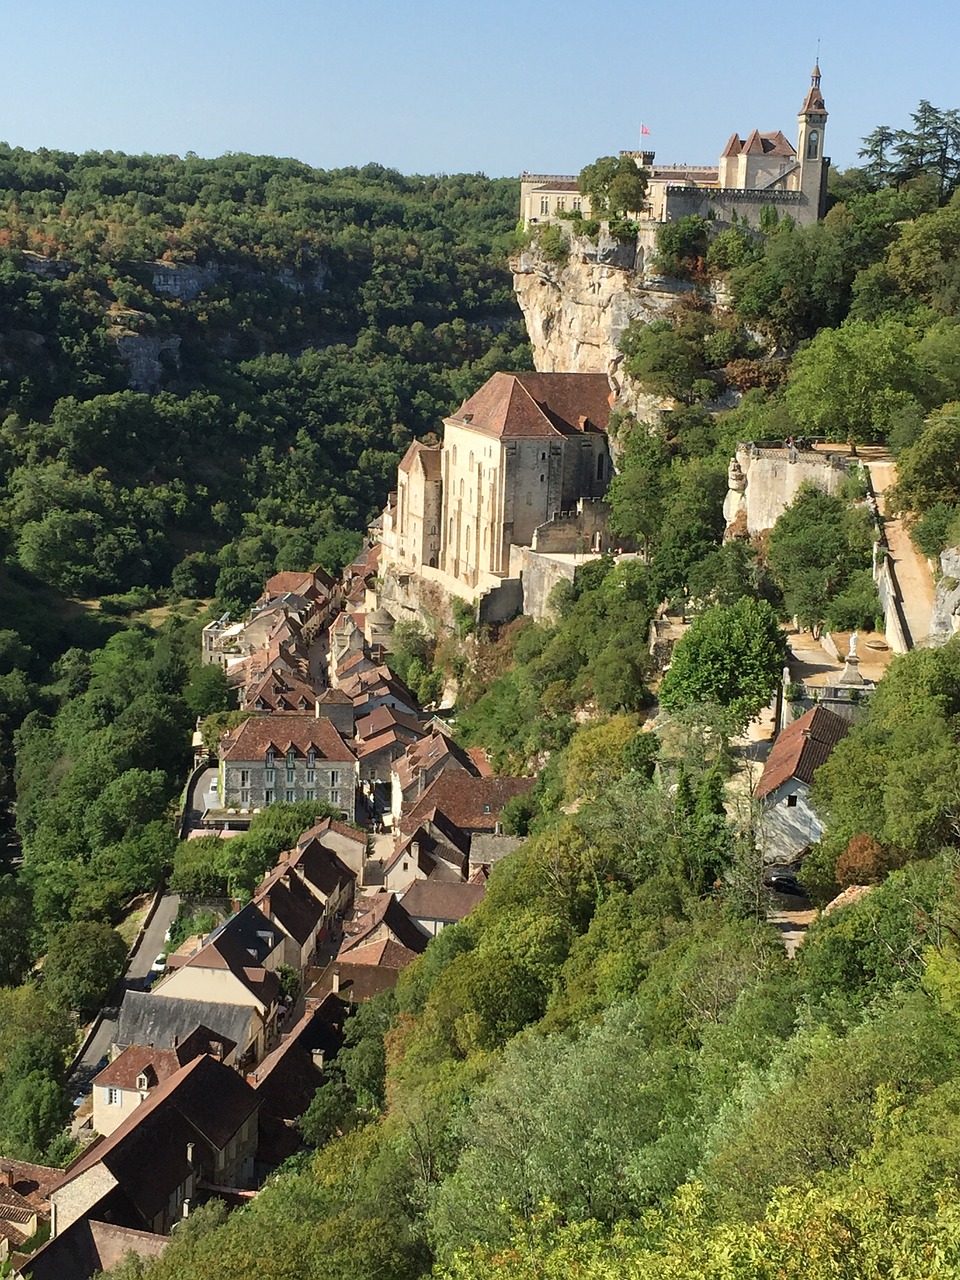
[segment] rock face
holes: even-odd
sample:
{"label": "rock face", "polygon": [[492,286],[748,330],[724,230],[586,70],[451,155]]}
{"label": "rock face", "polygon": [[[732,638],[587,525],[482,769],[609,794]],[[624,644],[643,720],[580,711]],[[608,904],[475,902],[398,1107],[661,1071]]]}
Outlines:
{"label": "rock face", "polygon": [[126,368],[129,386],[135,391],[151,393],[159,389],[170,370],[179,368],[179,351],[181,340],[179,336],[173,336],[162,339],[128,333],[116,336],[115,340],[120,358]]}
{"label": "rock face", "polygon": [[940,557],[942,576],[937,584],[930,626],[929,639],[930,644],[937,646],[944,644],[960,630],[960,546],[944,550]]}
{"label": "rock face", "polygon": [[534,250],[525,252],[514,262],[514,287],[533,349],[536,369],[541,372],[601,372],[616,376],[623,358],[618,349],[619,340],[632,319],[657,320],[689,286],[653,275],[644,269],[653,249],[644,236],[629,244],[601,235],[596,243],[584,238],[573,238],[567,264],[550,263]]}

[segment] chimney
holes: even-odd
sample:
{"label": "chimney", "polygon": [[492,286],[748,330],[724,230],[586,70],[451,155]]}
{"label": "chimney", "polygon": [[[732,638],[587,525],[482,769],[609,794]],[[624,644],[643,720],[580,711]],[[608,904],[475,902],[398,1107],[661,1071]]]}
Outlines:
{"label": "chimney", "polygon": [[188,1164],[192,1169],[194,1165],[195,1147],[195,1143],[189,1141],[186,1146],[186,1158]]}
{"label": "chimney", "polygon": [[322,1072],[324,1068],[325,1056],[324,1050],[320,1049],[314,1049],[311,1054],[314,1066],[320,1071]]}
{"label": "chimney", "polygon": [[334,969],[332,976],[332,994],[339,994],[340,989],[341,974],[339,969]]}
{"label": "chimney", "polygon": [[186,1219],[189,1217],[191,1206],[191,1200],[188,1196],[183,1202],[181,1212],[182,1219]]}
{"label": "chimney", "polygon": [[49,1202],[50,1218],[50,1240],[56,1238],[58,1222],[57,1219],[57,1203],[52,1195]]}
{"label": "chimney", "polygon": [[319,720],[321,717],[321,713],[320,702],[318,698],[315,701],[315,719]]}
{"label": "chimney", "polygon": [[0,1187],[12,1188],[13,1184],[13,1175],[11,1170],[7,1169],[0,1169]]}

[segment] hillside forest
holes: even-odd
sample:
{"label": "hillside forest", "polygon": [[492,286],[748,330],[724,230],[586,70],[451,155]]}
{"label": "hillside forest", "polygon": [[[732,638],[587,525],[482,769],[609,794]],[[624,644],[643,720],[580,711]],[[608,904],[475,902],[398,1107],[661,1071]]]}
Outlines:
{"label": "hillside forest", "polygon": [[[661,264],[692,286],[666,320],[625,333],[625,372],[674,405],[654,432],[620,412],[614,423],[620,470],[610,493],[618,533],[644,553],[629,565],[597,560],[556,596],[554,622],[516,621],[497,633],[407,635],[401,665],[458,677],[457,734],[503,769],[537,773],[537,788],[508,815],[525,844],[493,870],[482,906],[436,938],[389,993],[363,1005],[300,1128],[307,1146],[243,1210],[198,1209],[155,1263],[127,1259],[109,1273],[119,1280],[309,1280],[676,1278],[960,1277],[955,1150],[960,1132],[960,903],[958,899],[960,642],[900,656],[814,784],[828,832],[811,858],[809,891],[824,905],[851,884],[869,887],[854,903],[821,915],[793,960],[768,922],[750,803],[729,788],[737,731],[768,700],[783,659],[781,620],[842,628],[872,623],[878,608],[869,571],[872,531],[857,478],[835,498],[804,491],[763,543],[722,542],[727,463],[737,440],[805,435],[885,444],[898,456],[898,501],[924,551],[960,542],[960,198],[936,169],[867,166],[831,176],[831,211],[812,228],[768,221],[760,233],[685,220],[664,229]],[[3,452],[0,701],[8,864],[0,892],[0,1154],[66,1161],[64,1070],[78,1023],[99,1004],[123,961],[117,931],[129,900],[168,871],[177,852],[171,822],[195,719],[230,706],[222,675],[199,665],[199,626],[210,610],[242,612],[274,569],[345,564],[386,494],[399,454],[497,369],[530,367],[508,270],[518,184],[479,176],[405,177],[377,166],[323,173],[284,159],[73,155],[0,149],[0,448]],[[671,678],[655,689],[644,646],[649,620],[665,600],[697,617]],[[292,840],[301,816],[280,807],[238,850],[231,884],[246,883]],[[642,729],[656,697],[664,731]],[[937,122],[921,110],[904,135]]]}

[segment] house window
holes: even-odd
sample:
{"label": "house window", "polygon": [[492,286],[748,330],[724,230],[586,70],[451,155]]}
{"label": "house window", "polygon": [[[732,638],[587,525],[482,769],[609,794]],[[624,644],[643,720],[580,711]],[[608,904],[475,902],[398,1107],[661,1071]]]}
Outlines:
{"label": "house window", "polygon": [[306,772],[306,777],[305,779],[307,784],[314,784],[316,780],[316,771],[312,768],[308,768]]}
{"label": "house window", "polygon": [[331,771],[330,776],[330,787],[337,787],[339,784],[339,771]]}
{"label": "house window", "polygon": [[288,770],[294,768],[295,764],[295,750],[291,748],[287,751],[286,761]]}
{"label": "house window", "polygon": [[540,457],[540,461],[545,461],[547,456],[545,452],[541,452]]}
{"label": "house window", "polygon": [[793,808],[797,806],[798,797],[795,793],[787,796],[787,807]]}
{"label": "house window", "polygon": [[295,803],[296,797],[296,793],[294,789],[287,789],[285,792],[285,799],[286,803]]}
{"label": "house window", "polygon": [[249,789],[241,789],[240,794],[240,801],[241,805],[249,805],[251,793]]}
{"label": "house window", "polygon": [[120,1089],[111,1087],[107,1089],[107,1105],[120,1105],[122,1100]]}
{"label": "house window", "polygon": [[330,801],[331,805],[338,806],[340,803],[340,792],[335,790],[330,792]]}
{"label": "house window", "polygon": [[276,781],[276,770],[273,768],[269,768],[265,770],[264,780],[266,785],[273,785]]}
{"label": "house window", "polygon": [[305,798],[308,802],[316,800],[316,793],[314,789],[308,789],[305,794]]}
{"label": "house window", "polygon": [[309,748],[307,755],[307,768],[311,770],[314,769],[316,761],[316,750],[313,748]]}
{"label": "house window", "polygon": [[540,482],[541,484],[545,482],[545,476],[542,472],[540,475]]}
{"label": "house window", "polygon": [[240,771],[240,783],[241,787],[248,787],[250,783],[250,771],[245,769]]}
{"label": "house window", "polygon": [[265,791],[264,801],[267,806],[275,802],[275,792],[272,788]]}
{"label": "house window", "polygon": [[275,756],[276,754],[274,748],[270,747],[266,752],[265,763],[268,768],[274,766],[275,762]]}
{"label": "house window", "polygon": [[540,200],[540,211],[541,215],[549,215],[549,197],[543,196]]}
{"label": "house window", "polygon": [[296,782],[296,770],[293,768],[288,768],[286,772],[286,780],[288,784],[292,784]]}
{"label": "house window", "polygon": [[558,197],[556,204],[556,208],[559,213],[565,209],[565,197]]}
{"label": "house window", "polygon": [[573,197],[572,207],[575,212],[580,212],[582,207],[582,200],[580,196]]}
{"label": "house window", "polygon": [[402,870],[403,872],[407,872],[408,868],[408,863],[409,862],[405,861],[402,864]]}

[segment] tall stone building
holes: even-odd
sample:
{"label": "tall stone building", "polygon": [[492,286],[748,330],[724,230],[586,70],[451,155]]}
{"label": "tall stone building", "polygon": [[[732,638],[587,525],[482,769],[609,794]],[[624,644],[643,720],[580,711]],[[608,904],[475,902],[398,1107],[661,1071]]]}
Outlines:
{"label": "tall stone building", "polygon": [[473,594],[495,586],[509,576],[511,547],[533,545],[538,528],[590,499],[602,498],[613,472],[606,431],[610,415],[611,391],[605,373],[497,373],[445,421],[441,446],[412,445],[399,466],[397,490],[383,515],[382,538],[385,560],[403,571],[428,574],[432,568]]}

